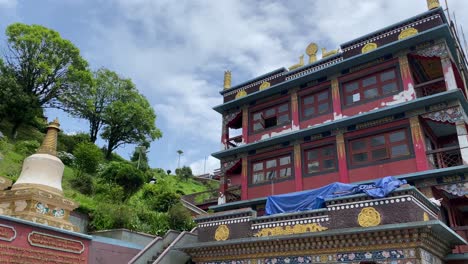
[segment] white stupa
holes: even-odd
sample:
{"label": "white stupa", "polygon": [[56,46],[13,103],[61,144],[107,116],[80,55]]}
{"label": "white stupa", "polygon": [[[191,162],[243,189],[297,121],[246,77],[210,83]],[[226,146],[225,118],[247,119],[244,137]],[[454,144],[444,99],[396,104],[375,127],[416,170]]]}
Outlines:
{"label": "white stupa", "polygon": [[51,226],[73,231],[78,231],[77,227],[69,222],[69,216],[71,211],[78,207],[77,203],[64,197],[62,189],[62,178],[64,169],[64,165],[60,159],[56,156],[57,138],[60,124],[56,118],[53,122],[49,123],[46,135],[42,144],[37,153],[25,158],[20,176],[10,190],[0,191],[0,214],[7,215]]}

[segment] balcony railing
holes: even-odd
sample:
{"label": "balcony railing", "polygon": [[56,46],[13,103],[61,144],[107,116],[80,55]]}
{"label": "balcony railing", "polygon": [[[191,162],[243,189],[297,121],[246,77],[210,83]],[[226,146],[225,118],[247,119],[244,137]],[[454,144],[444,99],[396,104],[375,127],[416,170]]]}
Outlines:
{"label": "balcony railing", "polygon": [[434,150],[426,151],[427,159],[429,163],[432,167],[437,169],[442,168],[454,167],[455,166],[463,165],[463,163],[460,150],[458,146],[453,146],[455,147],[450,147],[438,149]]}
{"label": "balcony railing", "polygon": [[442,77],[430,81],[418,84],[415,85],[415,88],[416,94],[418,98],[427,96],[443,92],[447,90],[446,88],[445,81],[443,77]]}

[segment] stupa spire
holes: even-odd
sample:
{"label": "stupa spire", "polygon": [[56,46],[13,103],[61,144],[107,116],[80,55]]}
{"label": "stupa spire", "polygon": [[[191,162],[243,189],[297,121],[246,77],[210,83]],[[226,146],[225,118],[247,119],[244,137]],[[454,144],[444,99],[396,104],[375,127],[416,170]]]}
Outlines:
{"label": "stupa spire", "polygon": [[60,125],[57,117],[54,121],[50,122],[47,128],[47,132],[42,144],[38,150],[37,151],[38,154],[49,154],[55,156],[57,155],[57,141],[58,133],[60,130]]}

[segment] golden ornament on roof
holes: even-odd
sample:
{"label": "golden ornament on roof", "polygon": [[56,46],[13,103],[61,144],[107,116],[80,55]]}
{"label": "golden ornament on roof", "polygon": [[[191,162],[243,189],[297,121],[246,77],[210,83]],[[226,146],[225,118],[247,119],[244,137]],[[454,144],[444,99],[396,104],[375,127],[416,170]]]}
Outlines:
{"label": "golden ornament on roof", "polygon": [[413,35],[416,35],[418,32],[418,30],[414,28],[410,27],[410,28],[405,29],[402,31],[401,32],[398,37],[399,40],[409,37]]}
{"label": "golden ornament on roof", "polygon": [[318,59],[316,59],[316,54],[318,50],[318,47],[316,43],[311,43],[307,46],[306,51],[306,53],[309,57],[309,64],[314,62]]}

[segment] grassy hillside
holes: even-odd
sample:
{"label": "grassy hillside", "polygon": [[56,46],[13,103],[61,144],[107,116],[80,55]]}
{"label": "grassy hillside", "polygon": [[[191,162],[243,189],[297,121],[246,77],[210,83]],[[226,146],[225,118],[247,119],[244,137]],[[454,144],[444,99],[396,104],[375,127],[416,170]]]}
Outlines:
{"label": "grassy hillside", "polygon": [[[206,191],[217,187],[217,183],[203,184],[191,178],[186,180],[174,175],[168,175],[161,170],[151,169],[145,172],[147,176],[156,178],[157,184],[150,184],[146,183],[132,195],[128,197],[121,187],[103,180],[100,174],[108,165],[109,161],[105,161],[100,164],[101,170],[94,174],[82,176],[78,176],[77,169],[71,164],[65,166],[62,184],[65,196],[78,202],[81,206],[76,210],[88,214],[91,220],[89,228],[93,230],[116,228],[127,228],[138,231],[156,234],[163,234],[168,229],[188,229],[192,226],[192,222],[187,222],[187,213],[177,202],[181,194],[182,195]],[[0,139],[0,175],[15,181],[20,176],[23,159],[34,153],[45,135],[33,127],[24,127],[19,130],[16,140],[12,140],[7,137]],[[89,194],[84,194],[81,187],[76,189],[76,182],[81,182],[84,178],[85,189],[90,189]],[[9,125],[0,125],[0,130],[4,135],[8,135]],[[129,163],[118,156],[119,162]],[[59,142],[59,149],[65,149],[65,147]],[[67,136],[62,135],[62,139]]]}

